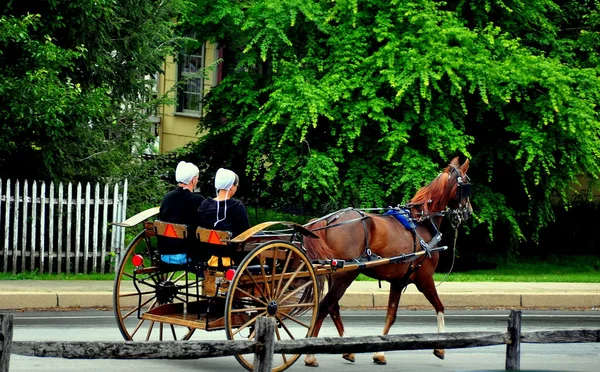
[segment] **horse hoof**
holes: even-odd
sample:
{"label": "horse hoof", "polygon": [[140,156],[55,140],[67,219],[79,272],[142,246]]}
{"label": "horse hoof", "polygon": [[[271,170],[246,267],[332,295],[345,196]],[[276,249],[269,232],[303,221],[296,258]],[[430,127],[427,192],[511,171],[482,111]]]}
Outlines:
{"label": "horse hoof", "polygon": [[312,357],[308,357],[306,358],[305,359],[305,366],[310,367],[319,367],[319,365],[316,359],[317,358]]}
{"label": "horse hoof", "polygon": [[351,362],[355,362],[355,355],[352,353],[348,354],[343,354],[343,359],[344,359]]}
{"label": "horse hoof", "polygon": [[374,363],[378,365],[386,365],[387,363],[386,359],[384,358],[375,358],[374,356],[373,360],[373,364]]}
{"label": "horse hoof", "polygon": [[445,350],[443,349],[434,349],[433,354],[440,359],[442,359],[442,361],[445,357]]}

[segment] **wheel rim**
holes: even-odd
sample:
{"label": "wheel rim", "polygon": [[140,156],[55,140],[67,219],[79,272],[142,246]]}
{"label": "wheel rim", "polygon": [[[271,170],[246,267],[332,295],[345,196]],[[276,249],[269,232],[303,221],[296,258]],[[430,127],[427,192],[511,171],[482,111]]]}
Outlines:
{"label": "wheel rim", "polygon": [[[254,324],[260,316],[273,317],[277,323],[275,340],[285,340],[303,338],[312,336],[316,320],[319,301],[319,287],[313,267],[303,251],[287,241],[267,242],[256,248],[241,262],[231,283],[226,302],[225,327],[228,340],[254,340]],[[299,358],[300,354],[276,354],[273,358],[273,371],[282,371],[288,368]],[[249,371],[253,369],[253,355],[236,355],[236,359]]]}
{"label": "wheel rim", "polygon": [[[131,262],[133,256],[137,254],[143,258],[143,266],[147,268],[155,267],[152,258],[156,250],[156,240],[152,237],[147,237],[143,230],[131,243],[126,250],[125,254],[118,267],[115,278],[113,294],[113,305],[118,327],[125,340],[146,341],[181,340],[189,340],[196,329],[143,319],[138,319],[138,308],[142,314],[164,303],[185,302],[185,297],[185,276],[183,272],[161,272],[157,270],[148,270],[144,273],[134,275],[135,268]],[[136,285],[143,295],[140,302]],[[194,290],[189,282],[189,291]]]}

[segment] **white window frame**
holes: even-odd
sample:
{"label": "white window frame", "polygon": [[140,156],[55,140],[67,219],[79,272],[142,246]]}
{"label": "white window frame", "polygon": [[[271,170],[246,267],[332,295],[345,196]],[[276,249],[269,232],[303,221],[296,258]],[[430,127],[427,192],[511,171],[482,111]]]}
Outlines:
{"label": "white window frame", "polygon": [[203,70],[205,66],[206,50],[206,43],[202,43],[199,50],[190,50],[186,46],[180,53],[177,62],[177,78],[178,82],[177,97],[177,113],[198,116],[202,116],[202,101],[204,97],[204,81]]}

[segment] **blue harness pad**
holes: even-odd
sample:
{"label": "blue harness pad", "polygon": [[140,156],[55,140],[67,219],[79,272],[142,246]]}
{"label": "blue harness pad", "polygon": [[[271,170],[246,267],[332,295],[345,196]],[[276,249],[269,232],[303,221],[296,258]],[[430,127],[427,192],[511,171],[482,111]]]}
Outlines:
{"label": "blue harness pad", "polygon": [[394,217],[408,230],[414,231],[416,229],[416,225],[413,220],[409,217],[410,213],[410,211],[406,209],[393,209],[384,213],[384,215],[391,215]]}

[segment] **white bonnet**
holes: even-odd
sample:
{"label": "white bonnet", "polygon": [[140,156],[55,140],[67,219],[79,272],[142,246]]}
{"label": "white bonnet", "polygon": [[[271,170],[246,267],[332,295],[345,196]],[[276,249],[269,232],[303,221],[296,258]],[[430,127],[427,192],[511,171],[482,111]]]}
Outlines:
{"label": "white bonnet", "polygon": [[185,184],[189,184],[195,176],[199,175],[199,170],[197,166],[191,163],[186,162],[184,161],[180,161],[177,166],[175,176],[177,182]]}
{"label": "white bonnet", "polygon": [[215,186],[216,190],[230,190],[235,183],[236,175],[233,171],[227,169],[221,168],[217,172],[215,178]]}

